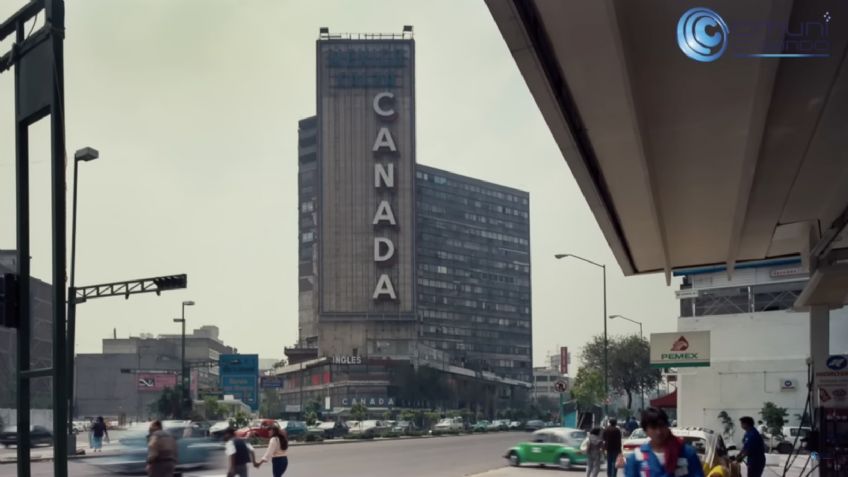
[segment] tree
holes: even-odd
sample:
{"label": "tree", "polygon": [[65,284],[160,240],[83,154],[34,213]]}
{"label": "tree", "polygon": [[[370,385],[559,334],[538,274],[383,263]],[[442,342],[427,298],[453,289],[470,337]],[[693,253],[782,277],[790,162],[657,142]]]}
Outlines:
{"label": "tree", "polygon": [[259,411],[261,416],[268,418],[277,418],[282,417],[283,405],[279,393],[274,389],[266,389],[262,392]]}
{"label": "tree", "polygon": [[595,406],[602,404],[604,398],[603,379],[601,373],[594,369],[591,369],[584,366],[579,369],[572,386],[571,393],[572,397],[577,403],[579,409],[584,410],[590,409]]}
{"label": "tree", "polygon": [[773,437],[781,435],[785,421],[785,419],[788,415],[787,409],[777,406],[772,402],[765,402],[763,407],[760,412],[769,434]]}
{"label": "tree", "polygon": [[[152,403],[149,407],[150,412],[160,419],[173,419],[178,418],[184,413],[183,404],[183,393],[181,385],[178,385],[173,388],[165,388],[162,392],[157,400]],[[187,410],[186,415],[190,412],[190,404]]]}
{"label": "tree", "polygon": [[354,420],[361,421],[366,419],[368,410],[364,404],[358,403],[351,406],[350,411],[351,416]]}
{"label": "tree", "polygon": [[726,441],[734,434],[735,430],[735,424],[733,420],[726,411],[722,410],[717,417],[722,425],[722,430],[723,436]]}
{"label": "tree", "polygon": [[242,428],[248,425],[250,421],[251,417],[250,415],[241,410],[237,410],[235,415],[230,418],[230,426],[236,429]]}
{"label": "tree", "polygon": [[206,396],[203,401],[204,418],[207,420],[218,420],[223,418],[226,413],[226,408],[219,403],[218,399],[213,396]]}
{"label": "tree", "polygon": [[[633,394],[655,388],[661,377],[660,371],[650,367],[650,347],[648,342],[643,338],[633,335],[622,337],[609,337],[608,342],[608,373],[609,385],[612,390],[624,393],[627,397],[627,410],[632,409]],[[603,336],[595,336],[583,349],[582,358],[585,367],[600,372],[603,379],[604,361],[604,343]]]}

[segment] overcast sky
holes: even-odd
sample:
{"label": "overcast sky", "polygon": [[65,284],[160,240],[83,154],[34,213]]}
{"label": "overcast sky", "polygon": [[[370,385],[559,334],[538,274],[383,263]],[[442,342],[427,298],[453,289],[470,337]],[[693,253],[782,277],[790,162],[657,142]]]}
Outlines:
{"label": "overcast sky", "polygon": [[[662,275],[624,278],[484,3],[472,0],[406,1],[67,0],[65,78],[68,156],[83,145],[98,148],[101,159],[80,166],[77,284],[84,285],[167,274],[188,273],[188,290],[91,301],[78,308],[77,352],[100,352],[102,339],[116,330],[119,338],[142,333],[177,333],[181,301],[191,299],[198,305],[187,310],[188,326],[217,325],[226,344],[269,358],[282,358],[282,348],[297,341],[297,120],[315,114],[315,43],[320,25],[334,32],[400,32],[404,24],[414,25],[417,57],[417,158],[420,163],[529,191],[531,199],[534,364],[538,365],[559,346],[577,347],[603,329],[601,270],[579,261],[555,261],[553,254],[567,251],[609,265],[609,312],[644,321],[645,333],[674,330],[679,306]],[[33,207],[33,273],[50,280],[48,126],[45,120],[31,128]],[[0,79],[0,249],[14,248],[14,177],[13,76],[9,70]],[[638,326],[619,320],[609,323],[611,334],[638,333]],[[22,0],[0,2],[0,19],[5,19],[26,2]],[[9,40],[0,43],[0,55],[10,49]]]}

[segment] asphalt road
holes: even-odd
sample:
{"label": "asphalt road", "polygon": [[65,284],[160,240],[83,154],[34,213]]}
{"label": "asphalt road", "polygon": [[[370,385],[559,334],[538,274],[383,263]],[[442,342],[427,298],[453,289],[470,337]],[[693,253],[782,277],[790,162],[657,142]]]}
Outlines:
{"label": "asphalt road", "polygon": [[[289,452],[290,464],[285,476],[398,477],[462,477],[481,473],[504,466],[506,462],[502,455],[507,448],[524,439],[529,434],[513,432],[479,435],[315,445],[292,447]],[[88,463],[89,459],[77,459],[68,464],[70,476],[109,476]],[[222,476],[225,472],[225,460],[222,452],[210,464],[210,468],[185,474],[207,477]],[[32,465],[33,477],[52,477],[52,462],[39,462]],[[0,477],[17,475],[15,464],[2,464],[0,468]],[[270,469],[267,465],[250,474],[254,476],[270,476]]]}

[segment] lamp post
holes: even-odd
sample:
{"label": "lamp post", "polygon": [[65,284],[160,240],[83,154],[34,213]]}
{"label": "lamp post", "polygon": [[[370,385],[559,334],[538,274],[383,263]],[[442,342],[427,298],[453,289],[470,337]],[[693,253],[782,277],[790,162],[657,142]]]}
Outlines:
{"label": "lamp post", "polygon": [[71,259],[69,283],[67,297],[67,342],[66,371],[68,387],[68,422],[69,440],[68,453],[73,456],[76,452],[75,436],[73,432],[74,402],[75,391],[74,386],[75,330],[76,301],[75,292],[75,273],[77,214],[78,168],[79,163],[92,161],[99,157],[99,151],[90,147],[85,147],[76,151],[74,157],[74,166],[72,208]]}
{"label": "lamp post", "polygon": [[[639,328],[640,341],[644,341],[643,332],[643,323],[639,321],[628,318],[625,316],[617,314],[611,315],[609,317],[610,320],[618,318],[628,321],[635,324],[638,324]],[[640,383],[641,399],[642,409],[645,410],[645,394]]]}
{"label": "lamp post", "polygon": [[[186,411],[186,402],[189,398],[189,377],[187,372],[185,354],[186,346],[186,340],[185,327],[186,323],[185,316],[185,306],[195,306],[195,301],[182,301],[182,309],[181,318],[174,318],[173,321],[182,325],[181,338],[181,382],[183,394],[183,402],[181,408],[181,415]],[[182,415],[180,416],[184,418],[186,416]]]}
{"label": "lamp post", "polygon": [[603,364],[604,392],[604,413],[608,416],[608,401],[609,395],[608,372],[608,344],[607,321],[606,272],[606,268],[605,264],[601,264],[573,254],[568,253],[566,254],[556,254],[555,259],[561,259],[571,257],[593,265],[602,269],[603,281],[603,312],[604,334]]}

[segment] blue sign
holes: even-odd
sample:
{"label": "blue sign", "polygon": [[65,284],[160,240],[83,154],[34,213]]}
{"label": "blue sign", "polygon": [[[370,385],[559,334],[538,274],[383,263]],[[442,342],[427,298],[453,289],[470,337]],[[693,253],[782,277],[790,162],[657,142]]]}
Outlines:
{"label": "blue sign", "polygon": [[844,355],[832,355],[827,359],[826,365],[830,370],[837,371],[845,370],[848,366],[848,356]]}
{"label": "blue sign", "polygon": [[219,363],[221,390],[224,395],[232,395],[246,404],[255,412],[259,407],[259,397],[258,386],[259,376],[258,355],[231,354],[219,356]]}
{"label": "blue sign", "polygon": [[689,57],[700,62],[710,62],[720,58],[725,51],[727,46],[728,27],[723,18],[711,9],[698,7],[686,11],[679,20],[677,26],[677,38],[680,49]]}
{"label": "blue sign", "polygon": [[263,389],[271,389],[282,388],[283,382],[281,378],[274,376],[264,376],[260,378],[260,387]]}

